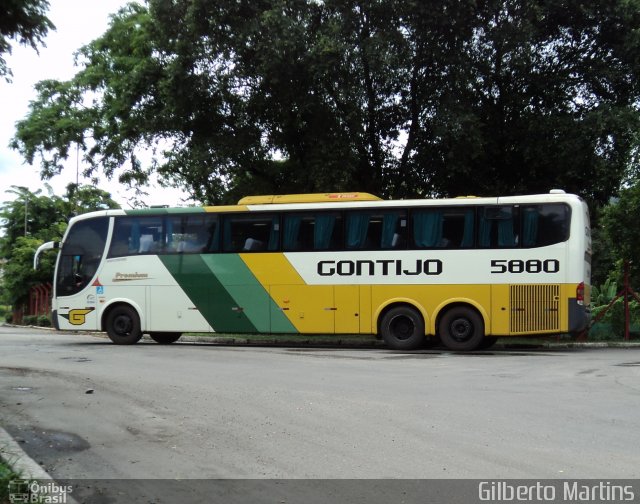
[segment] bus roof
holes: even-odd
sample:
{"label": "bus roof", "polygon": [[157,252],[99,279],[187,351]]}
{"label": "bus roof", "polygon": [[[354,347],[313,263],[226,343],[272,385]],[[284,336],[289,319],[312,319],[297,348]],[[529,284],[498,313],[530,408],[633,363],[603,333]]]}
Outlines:
{"label": "bus roof", "polygon": [[71,220],[78,220],[100,216],[178,214],[213,212],[215,213],[278,210],[307,210],[350,208],[405,207],[438,205],[457,206],[480,205],[515,204],[528,204],[558,202],[572,202],[585,204],[579,196],[554,190],[544,194],[491,197],[482,197],[468,196],[448,198],[393,200],[384,200],[372,194],[359,192],[347,193],[328,193],[252,196],[242,198],[237,205],[226,205],[212,206],[160,208],[102,210],[76,216]]}
{"label": "bus roof", "polygon": [[308,203],[329,202],[377,201],[381,201],[380,197],[368,193],[358,192],[353,192],[349,193],[319,193],[299,194],[277,195],[255,196],[248,196],[239,200],[238,205],[276,204]]}

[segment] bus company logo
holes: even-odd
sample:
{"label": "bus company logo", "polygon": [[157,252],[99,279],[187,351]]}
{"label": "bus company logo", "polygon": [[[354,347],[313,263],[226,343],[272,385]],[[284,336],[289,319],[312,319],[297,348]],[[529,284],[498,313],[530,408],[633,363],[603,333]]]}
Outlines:
{"label": "bus company logo", "polygon": [[414,261],[408,261],[388,259],[380,259],[378,260],[345,260],[337,261],[333,260],[319,261],[317,264],[317,273],[321,276],[374,276],[378,275],[387,276],[406,276],[427,275],[431,276],[443,274],[443,264],[441,260],[437,259],[418,259]]}
{"label": "bus company logo", "polygon": [[86,320],[86,315],[95,310],[92,306],[91,308],[78,309],[74,309],[70,310],[67,314],[61,314],[59,315],[65,318],[73,325],[81,325],[85,324]]}
{"label": "bus company logo", "polygon": [[129,281],[144,280],[149,279],[148,273],[140,273],[136,272],[132,273],[124,273],[116,272],[112,281],[115,282],[124,282]]}

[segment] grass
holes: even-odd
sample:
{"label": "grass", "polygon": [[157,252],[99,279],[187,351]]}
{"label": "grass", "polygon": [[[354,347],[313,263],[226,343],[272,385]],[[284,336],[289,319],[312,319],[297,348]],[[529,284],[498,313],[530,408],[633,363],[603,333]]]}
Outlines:
{"label": "grass", "polygon": [[4,322],[6,318],[7,314],[11,314],[11,306],[9,305],[1,305],[0,303],[0,322]]}
{"label": "grass", "polygon": [[15,472],[7,462],[0,458],[0,504],[10,504],[9,493],[9,483],[16,479],[20,479],[21,475]]}

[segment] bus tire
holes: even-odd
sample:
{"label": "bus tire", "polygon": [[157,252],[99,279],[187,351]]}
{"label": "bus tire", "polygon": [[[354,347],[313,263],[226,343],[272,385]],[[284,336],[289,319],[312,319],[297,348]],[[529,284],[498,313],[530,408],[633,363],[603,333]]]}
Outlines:
{"label": "bus tire", "polygon": [[447,349],[458,351],[472,351],[478,348],[481,344],[485,336],[483,319],[477,311],[471,308],[464,306],[457,306],[448,310],[441,318],[438,325],[440,339]]}
{"label": "bus tire", "polygon": [[421,347],[425,342],[424,320],[419,312],[415,309],[408,306],[397,306],[387,311],[383,316],[380,323],[380,332],[384,341],[389,348],[397,350],[412,350]]}
{"label": "bus tire", "polygon": [[181,333],[167,332],[155,332],[148,334],[152,339],[159,344],[170,344],[175,342],[181,337]]}
{"label": "bus tire", "polygon": [[109,337],[113,343],[125,345],[138,343],[142,336],[140,319],[135,309],[128,305],[118,305],[109,311],[106,318],[106,330]]}

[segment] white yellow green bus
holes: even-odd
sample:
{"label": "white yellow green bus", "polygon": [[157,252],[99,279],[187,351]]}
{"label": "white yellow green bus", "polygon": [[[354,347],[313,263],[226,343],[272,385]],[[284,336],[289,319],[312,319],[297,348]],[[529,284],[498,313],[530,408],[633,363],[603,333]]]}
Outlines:
{"label": "white yellow green bus", "polygon": [[60,330],[106,331],[115,344],[134,344],[146,333],[158,343],[173,343],[184,333],[271,333],[275,334],[376,335],[392,349],[411,350],[439,341],[449,349],[467,351],[489,346],[501,337],[579,333],[588,325],[591,245],[588,207],[580,197],[555,190],[546,195],[418,200],[383,200],[365,193],[344,193],[245,197],[236,205],[193,208],[161,208],[97,211],[72,218],[61,244],[49,242],[38,250],[60,248],[55,273],[52,313],[54,327]]}

